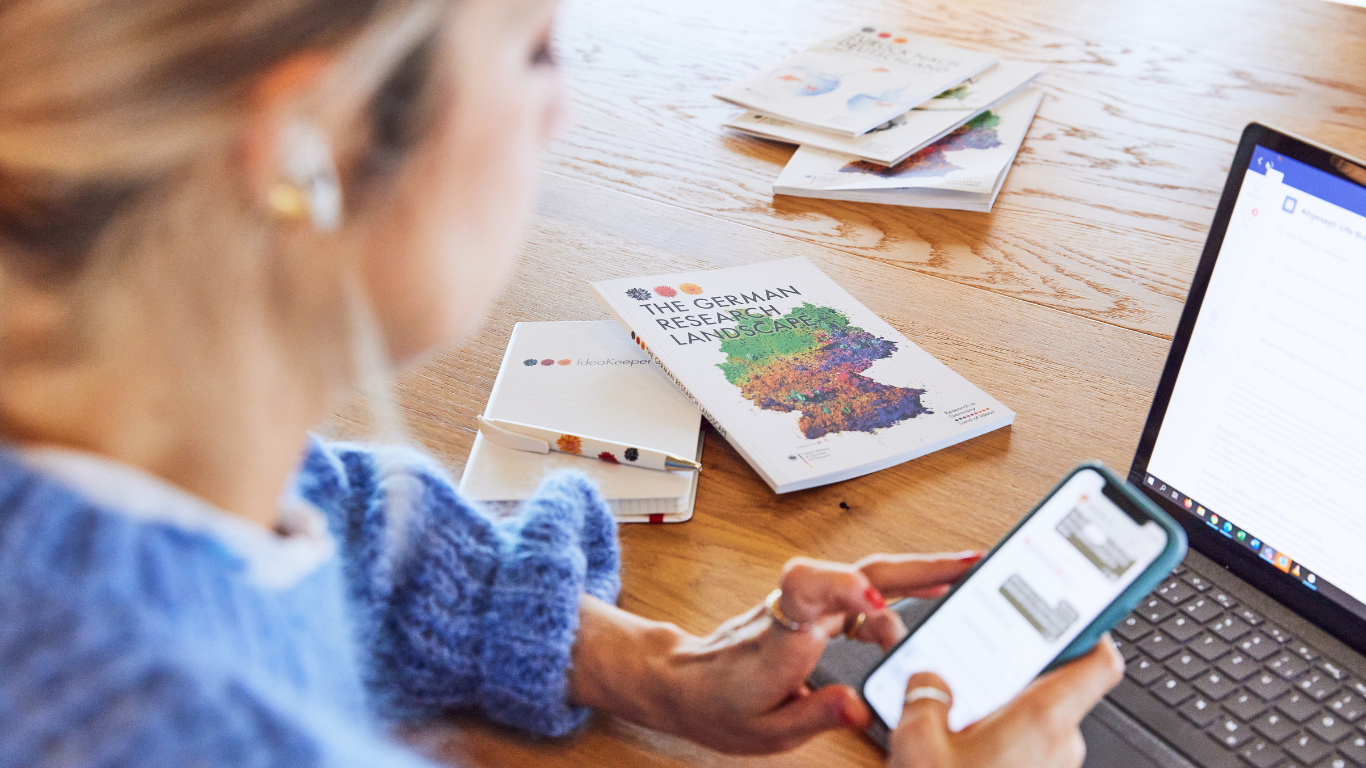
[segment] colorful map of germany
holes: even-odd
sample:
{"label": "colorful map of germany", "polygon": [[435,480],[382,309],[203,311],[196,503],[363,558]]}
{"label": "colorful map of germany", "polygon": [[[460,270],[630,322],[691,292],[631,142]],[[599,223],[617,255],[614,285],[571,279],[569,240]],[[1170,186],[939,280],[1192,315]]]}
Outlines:
{"label": "colorful map of germany", "polygon": [[889,386],[860,375],[876,361],[891,356],[898,346],[850,323],[839,311],[806,303],[783,316],[788,322],[804,315],[813,325],[794,323],[791,331],[721,341],[720,350],[729,356],[719,366],[729,382],[739,388],[743,397],[762,409],[784,412],[801,412],[799,427],[808,440],[843,431],[871,432],[929,412],[919,400],[926,390]]}

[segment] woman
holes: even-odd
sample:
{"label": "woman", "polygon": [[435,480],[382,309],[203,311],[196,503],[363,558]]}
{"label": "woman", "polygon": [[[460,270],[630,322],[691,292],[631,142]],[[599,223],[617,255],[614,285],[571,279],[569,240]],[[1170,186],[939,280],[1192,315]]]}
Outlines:
{"label": "woman", "polygon": [[[385,739],[374,724],[468,708],[539,735],[566,734],[595,708],[732,753],[780,752],[832,727],[865,728],[870,714],[847,687],[810,691],[802,684],[826,641],[861,613],[858,638],[888,646],[902,630],[882,596],[940,594],[976,556],[876,557],[852,566],[797,560],[784,570],[776,609],[755,608],[702,639],[616,609],[618,555],[613,521],[592,486],[576,475],[551,478],[517,521],[495,524],[459,498],[441,470],[411,451],[325,443],[307,435],[351,386],[382,393],[391,373],[462,337],[478,322],[510,269],[533,194],[537,153],[563,112],[549,41],[554,0],[0,0],[0,554],[0,765],[422,765]],[[1076,723],[1120,674],[1119,658],[1110,644],[1044,679],[989,720],[955,735],[946,729],[944,695],[912,696],[890,758],[896,765],[1077,765],[1083,748]],[[934,676],[916,676],[912,689],[945,688]],[[378,395],[380,422],[393,411]]]}

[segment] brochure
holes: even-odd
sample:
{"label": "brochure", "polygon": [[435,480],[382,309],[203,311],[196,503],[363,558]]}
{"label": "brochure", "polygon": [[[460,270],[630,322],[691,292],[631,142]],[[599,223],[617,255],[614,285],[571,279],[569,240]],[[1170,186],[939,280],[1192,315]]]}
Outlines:
{"label": "brochure", "polygon": [[948,45],[899,29],[869,24],[851,29],[715,93],[717,98],[778,118],[849,136],[859,136],[996,64],[999,57]]}
{"label": "brochure", "polygon": [[591,284],[600,303],[778,494],[844,480],[892,466],[1011,424],[1013,412],[911,342],[859,302],[803,257],[733,268],[604,281]]}

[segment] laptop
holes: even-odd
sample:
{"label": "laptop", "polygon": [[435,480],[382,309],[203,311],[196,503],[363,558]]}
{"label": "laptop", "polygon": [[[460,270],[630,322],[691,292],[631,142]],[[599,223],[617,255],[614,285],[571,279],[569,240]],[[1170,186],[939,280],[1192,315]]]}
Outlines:
{"label": "laptop", "polygon": [[1115,629],[1129,668],[1124,680],[1086,724],[1091,766],[1366,766],[1366,408],[1366,163],[1257,123],[1243,132],[1128,478],[1175,517],[1189,533],[1191,552],[1180,569]]}
{"label": "laptop", "polygon": [[[1183,564],[1115,628],[1114,635],[1128,666],[1124,679],[1083,723],[1088,768],[1297,768],[1366,768],[1366,340],[1366,163],[1259,124],[1251,124],[1242,135],[1128,478],[1181,523],[1189,535],[1190,551]],[[835,640],[812,675],[812,684],[856,683],[881,656],[875,647]],[[896,606],[911,625],[928,610],[929,601],[904,601]],[[875,729],[869,735],[885,745],[886,733]]]}

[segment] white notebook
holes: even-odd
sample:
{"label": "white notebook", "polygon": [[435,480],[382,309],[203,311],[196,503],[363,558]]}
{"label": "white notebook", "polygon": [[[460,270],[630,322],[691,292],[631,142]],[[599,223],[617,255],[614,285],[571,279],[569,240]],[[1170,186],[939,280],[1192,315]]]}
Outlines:
{"label": "white notebook", "polygon": [[854,298],[812,264],[801,257],[724,269],[610,280],[591,284],[599,302],[623,326],[636,334],[638,343],[698,405],[720,432],[778,494],[813,487],[887,468],[1011,424],[1014,412],[914,344]]}
{"label": "white notebook", "polygon": [[[516,323],[483,417],[529,424],[563,432],[665,451],[674,455],[701,458],[702,442],[699,411],[674,387],[647,356],[615,322],[603,321]],[[561,469],[579,470],[595,481],[616,517],[623,522],[678,522],[691,518],[699,473],[680,471],[663,472],[611,463],[564,453],[538,454],[496,446],[478,434],[460,482],[460,491],[468,498],[490,504],[497,511],[508,511],[531,496],[546,474]]]}
{"label": "white notebook", "polygon": [[886,25],[868,24],[853,28],[714,93],[717,98],[782,119],[849,136],[859,136],[987,69],[998,61],[998,56],[956,47]]}

